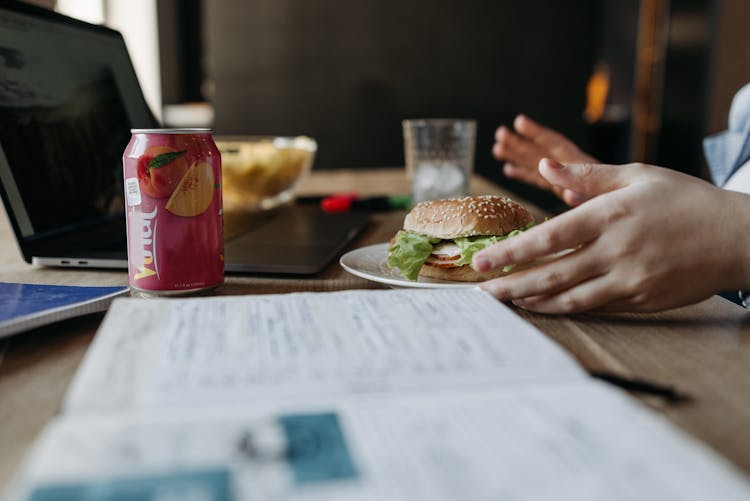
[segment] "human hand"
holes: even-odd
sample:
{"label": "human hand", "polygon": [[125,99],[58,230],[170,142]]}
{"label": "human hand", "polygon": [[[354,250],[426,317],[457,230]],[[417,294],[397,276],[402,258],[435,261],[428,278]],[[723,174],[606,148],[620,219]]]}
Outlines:
{"label": "human hand", "polygon": [[554,193],[560,198],[568,202],[562,188],[551,183],[540,174],[538,169],[539,163],[543,158],[548,158],[565,163],[597,163],[596,159],[583,152],[571,141],[560,133],[539,124],[524,115],[518,115],[514,121],[514,131],[505,126],[499,127],[496,132],[493,154],[497,159],[505,162],[503,169],[504,174],[510,178],[522,181]]}
{"label": "human hand", "polygon": [[473,268],[484,272],[511,264],[527,263],[557,253],[563,254],[555,259],[509,275],[482,283],[481,287],[500,299],[533,311],[549,313],[571,313],[594,309],[605,311],[654,311],[698,302],[720,290],[747,289],[750,284],[750,238],[745,230],[750,222],[750,196],[720,189],[698,179],[675,171],[639,164],[619,166],[595,165],[564,165],[545,159],[539,166],[540,173],[551,183],[591,197],[588,201],[517,236],[503,241],[474,255]]}

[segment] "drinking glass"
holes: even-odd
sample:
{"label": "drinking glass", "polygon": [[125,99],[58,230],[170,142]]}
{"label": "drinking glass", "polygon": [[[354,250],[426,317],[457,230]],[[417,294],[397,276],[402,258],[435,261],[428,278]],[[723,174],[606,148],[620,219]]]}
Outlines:
{"label": "drinking glass", "polygon": [[409,119],[402,122],[403,129],[406,170],[411,183],[412,199],[415,204],[427,200],[457,197],[468,195],[469,180],[473,170],[476,138],[476,121],[464,119]]}

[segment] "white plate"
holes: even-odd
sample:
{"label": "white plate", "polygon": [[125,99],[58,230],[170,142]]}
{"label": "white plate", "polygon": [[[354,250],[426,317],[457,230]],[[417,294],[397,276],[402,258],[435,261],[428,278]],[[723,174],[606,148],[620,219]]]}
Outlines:
{"label": "white plate", "polygon": [[365,279],[389,285],[394,287],[429,288],[448,288],[457,287],[464,288],[477,286],[475,282],[458,282],[435,279],[427,277],[418,277],[418,281],[411,281],[404,278],[394,269],[389,268],[386,264],[389,243],[381,243],[353,250],[343,255],[340,260],[340,264],[345,270],[354,275]]}

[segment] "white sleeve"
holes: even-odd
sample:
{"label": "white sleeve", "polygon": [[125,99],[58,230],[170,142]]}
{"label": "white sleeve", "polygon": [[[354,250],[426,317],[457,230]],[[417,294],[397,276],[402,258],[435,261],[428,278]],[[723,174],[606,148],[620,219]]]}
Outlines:
{"label": "white sleeve", "polygon": [[728,190],[750,194],[750,160],[748,160],[736,170],[732,176],[728,179],[723,188]]}

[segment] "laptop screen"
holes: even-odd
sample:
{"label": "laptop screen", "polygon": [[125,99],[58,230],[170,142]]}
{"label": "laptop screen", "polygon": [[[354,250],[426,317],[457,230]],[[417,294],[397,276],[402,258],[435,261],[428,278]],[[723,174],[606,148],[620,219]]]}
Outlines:
{"label": "laptop screen", "polygon": [[130,138],[130,128],[146,128],[155,126],[155,121],[145,101],[122,38],[118,32],[76,21],[53,13],[11,3],[0,7],[0,179],[7,208],[17,233],[25,241],[32,241],[124,218],[121,156]]}

